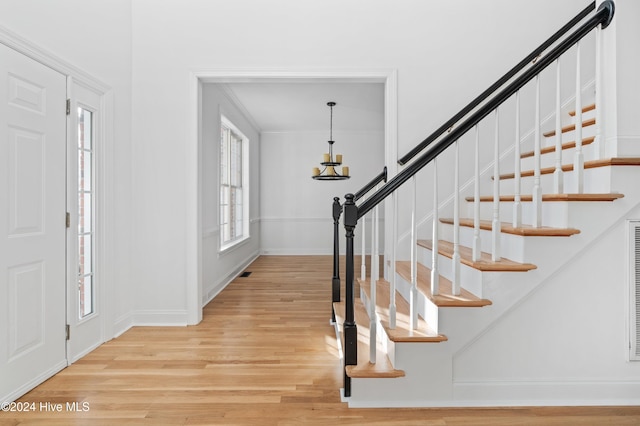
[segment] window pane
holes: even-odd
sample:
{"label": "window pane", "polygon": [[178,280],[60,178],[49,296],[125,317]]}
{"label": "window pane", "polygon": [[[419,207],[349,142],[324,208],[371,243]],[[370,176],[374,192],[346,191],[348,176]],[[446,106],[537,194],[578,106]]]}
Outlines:
{"label": "window pane", "polygon": [[78,196],[79,198],[79,214],[78,227],[79,233],[86,233],[92,231],[92,225],[91,221],[92,217],[91,193],[84,192],[80,192]]}
{"label": "window pane", "polygon": [[221,133],[220,156],[220,185],[229,185],[228,171],[229,163],[228,165],[229,157],[228,151],[229,147],[229,141],[228,139],[229,133],[228,129],[223,128]]}
{"label": "window pane", "polygon": [[93,269],[92,259],[93,255],[93,225],[92,221],[93,213],[92,197],[93,183],[92,157],[93,139],[92,127],[93,123],[93,112],[78,107],[78,148],[77,152],[78,158],[78,243],[79,317],[82,318],[94,312],[93,283],[92,275]]}
{"label": "window pane", "polygon": [[93,312],[93,280],[91,275],[79,277],[79,295],[80,317],[81,318],[85,317]]}
{"label": "window pane", "polygon": [[78,110],[78,149],[91,150],[92,148],[92,112],[79,107]]}
{"label": "window pane", "polygon": [[78,163],[78,173],[79,191],[91,191],[92,187],[92,172],[91,168],[92,156],[91,151],[79,150],[78,155],[79,159]]}
{"label": "window pane", "polygon": [[92,234],[80,236],[81,247],[80,251],[81,255],[80,265],[82,270],[83,275],[89,274],[93,272],[92,261]]}

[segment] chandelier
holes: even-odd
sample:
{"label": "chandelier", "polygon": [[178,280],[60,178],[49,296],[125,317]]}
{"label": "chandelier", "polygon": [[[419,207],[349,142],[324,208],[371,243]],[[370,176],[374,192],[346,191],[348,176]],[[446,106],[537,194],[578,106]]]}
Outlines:
{"label": "chandelier", "polygon": [[328,140],[329,148],[329,152],[323,154],[323,160],[320,164],[324,168],[314,167],[312,178],[316,180],[341,180],[350,179],[348,166],[341,166],[342,175],[335,168],[342,165],[342,154],[336,154],[334,158],[332,147],[334,143],[332,135],[332,130],[333,108],[336,104],[335,102],[328,102],[327,104],[330,108],[330,139]]}

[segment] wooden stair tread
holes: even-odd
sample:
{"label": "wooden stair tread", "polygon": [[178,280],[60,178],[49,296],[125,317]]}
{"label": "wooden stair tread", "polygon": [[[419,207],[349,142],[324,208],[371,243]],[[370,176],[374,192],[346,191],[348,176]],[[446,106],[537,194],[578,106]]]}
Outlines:
{"label": "wooden stair tread", "polygon": [[[464,246],[459,246],[459,250],[461,263],[481,271],[506,272],[525,272],[537,268],[536,265],[528,263],[520,263],[504,258],[494,262],[491,259],[491,254],[484,252],[481,253],[480,260],[474,262],[472,259],[472,249]],[[452,258],[454,244],[448,241],[438,240],[438,253],[447,257]],[[432,240],[418,240],[418,245],[428,249],[432,251],[433,245]]]}
{"label": "wooden stair tread", "polygon": [[[448,340],[446,336],[435,332],[428,325],[422,318],[418,318],[418,329],[414,330],[410,328],[410,305],[397,290],[396,293],[396,326],[393,330],[389,328],[390,285],[388,281],[382,279],[377,281],[376,286],[376,312],[385,331],[390,340],[394,342],[423,342],[436,343]],[[370,300],[370,278],[363,281],[358,279],[361,288]]]}
{"label": "wooden stair tread", "polygon": [[[356,299],[354,305],[355,321],[357,325],[358,334],[357,351],[357,365],[352,365],[346,366],[345,371],[347,375],[352,378],[396,378],[405,376],[405,371],[395,369],[385,353],[378,349],[375,365],[369,362],[369,317],[360,299]],[[346,302],[333,302],[333,304],[336,320],[340,326],[341,334],[343,334],[343,327],[345,316]],[[343,335],[340,340],[343,341]]]}
{"label": "wooden stair tread", "polygon": [[[439,294],[434,296],[431,291],[431,269],[419,263],[417,265],[417,284],[418,290],[424,294],[432,303],[439,307],[481,307],[493,304],[490,300],[479,298],[462,287],[459,296],[452,295],[452,285],[451,281],[442,276],[439,277]],[[411,282],[411,261],[396,261],[396,271],[405,281]]]}
{"label": "wooden stair tread", "polygon": [[[576,126],[575,124],[570,124],[563,127],[562,126],[561,132],[564,133],[568,132],[573,131],[575,130]],[[587,127],[595,124],[596,121],[595,118],[591,118],[593,119],[586,120],[582,122],[582,127]],[[555,136],[556,132],[557,131],[553,130],[542,134],[544,137],[548,137]]]}
{"label": "wooden stair tread", "polygon": [[[624,194],[614,193],[598,193],[584,194],[567,193],[563,194],[542,194],[542,201],[552,202],[555,201],[559,202],[566,201],[612,201],[624,197]],[[515,196],[513,195],[500,195],[500,202],[514,202]],[[491,194],[490,196],[481,196],[479,200],[481,202],[493,202],[494,198]],[[521,202],[532,202],[532,195],[521,195]],[[475,197],[466,197],[465,200],[469,202],[473,202]]]}
{"label": "wooden stair tread", "polygon": [[[566,237],[580,233],[580,230],[573,228],[561,228],[543,227],[535,228],[529,225],[523,225],[514,228],[511,223],[501,222],[501,232],[515,235],[526,236],[562,236]],[[469,227],[474,227],[474,218],[460,218],[459,221],[460,226]],[[488,220],[480,220],[480,229],[487,230],[492,230],[492,221]],[[440,222],[453,225],[453,218],[441,218]]]}
{"label": "wooden stair tread", "polygon": [[[636,157],[618,157],[613,158],[585,161],[584,164],[584,168],[587,169],[612,166],[640,166],[640,158]],[[555,170],[555,166],[540,168],[541,175],[554,173]],[[529,177],[534,176],[534,170],[521,171],[521,177]],[[515,174],[513,173],[499,175],[501,180],[511,179],[515,178]],[[574,165],[572,164],[561,165],[564,172],[573,171]]]}
{"label": "wooden stair tread", "polygon": [[[556,151],[555,145],[549,146],[541,148],[541,155],[552,153]],[[562,144],[562,150],[575,148],[576,144],[576,141],[570,141]],[[582,146],[588,145],[594,142],[595,137],[591,137],[583,138],[582,142]],[[526,158],[531,157],[535,155],[535,151],[529,151],[521,154],[521,158]]]}
{"label": "wooden stair tread", "polygon": [[[588,105],[583,107],[582,110],[583,113],[585,113],[595,109],[596,106],[594,102],[593,104]],[[569,114],[570,116],[574,116],[576,115],[576,111],[574,110],[575,111],[570,111]]]}

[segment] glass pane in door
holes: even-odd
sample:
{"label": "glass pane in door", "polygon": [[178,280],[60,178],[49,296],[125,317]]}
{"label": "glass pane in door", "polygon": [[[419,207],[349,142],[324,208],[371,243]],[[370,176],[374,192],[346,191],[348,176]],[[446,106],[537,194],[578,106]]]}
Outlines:
{"label": "glass pane in door", "polygon": [[79,319],[84,318],[94,312],[95,298],[93,283],[93,242],[94,238],[93,219],[94,214],[92,202],[93,180],[92,154],[93,140],[93,113],[79,106],[78,111],[78,228],[78,281]]}

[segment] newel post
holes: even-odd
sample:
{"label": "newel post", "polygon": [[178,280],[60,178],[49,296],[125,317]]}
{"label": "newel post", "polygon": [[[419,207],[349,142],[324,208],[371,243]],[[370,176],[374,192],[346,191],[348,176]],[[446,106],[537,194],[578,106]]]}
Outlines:
{"label": "newel post", "polygon": [[346,289],[345,304],[345,321],[343,326],[344,334],[344,397],[351,397],[351,382],[346,373],[346,367],[349,365],[357,365],[357,327],[355,322],[354,299],[354,231],[357,224],[358,216],[358,209],[355,203],[353,194],[346,194],[344,206],[344,224],[346,232],[346,258],[345,285]]}
{"label": "newel post", "polygon": [[[332,294],[332,302],[340,302],[341,297],[340,292],[339,258],[339,222],[342,211],[342,207],[338,197],[334,197],[333,208],[334,232],[333,262]],[[335,323],[335,314],[333,306],[331,310],[332,314],[332,323]]]}

